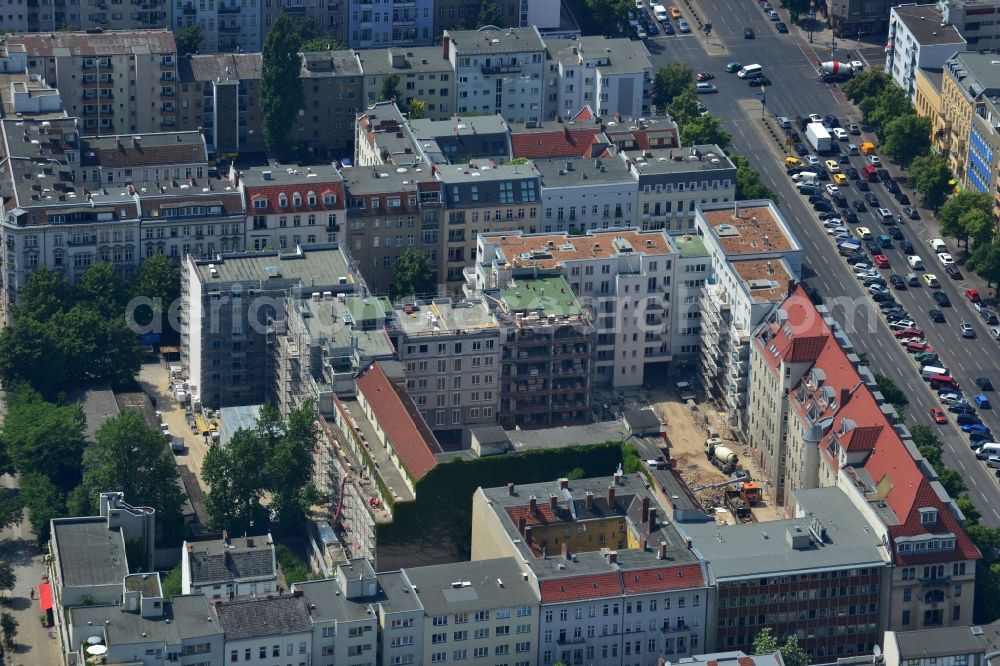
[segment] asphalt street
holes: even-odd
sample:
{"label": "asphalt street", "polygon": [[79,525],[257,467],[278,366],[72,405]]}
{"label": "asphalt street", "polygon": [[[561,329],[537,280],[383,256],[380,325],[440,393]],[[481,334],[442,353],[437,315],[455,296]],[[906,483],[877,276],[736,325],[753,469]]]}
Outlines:
{"label": "asphalt street", "polygon": [[[795,117],[803,113],[836,114],[842,123],[860,122],[860,112],[849,103],[836,85],[822,84],[814,73],[818,62],[830,59],[830,33],[817,33],[811,45],[806,34],[791,24],[786,11],[778,10],[792,32],[780,35],[754,0],[698,0],[693,9],[713,25],[712,35],[658,35],[646,41],[656,68],[674,61],[685,61],[697,71],[712,71],[719,93],[699,96],[711,112],[722,120],[733,136],[732,149],[748,158],[761,177],[778,195],[780,208],[805,248],[806,259],[803,278],[825,298],[846,297],[853,302],[849,307],[835,307],[832,314],[848,334],[858,352],[866,352],[874,371],[891,378],[908,396],[907,423],[932,424],[944,443],[944,462],[963,476],[986,525],[1000,526],[1000,490],[995,473],[975,458],[966,437],[953,422],[935,426],[929,415],[931,408],[940,406],[937,397],[921,379],[916,362],[901,348],[864,288],[852,274],[806,200],[793,187],[782,162],[788,148],[768,133],[775,116]],[[969,398],[979,392],[973,380],[984,375],[1000,386],[1000,344],[990,338],[988,327],[963,295],[966,288],[982,288],[980,281],[975,284],[949,278],[926,241],[940,235],[930,212],[920,209],[922,220],[899,225],[929,271],[937,275],[952,307],[942,308],[947,322],[934,324],[926,312],[936,306],[927,287],[893,290],[894,297],[906,309]],[[772,84],[765,92],[766,107],[762,108],[760,90],[724,70],[728,62],[760,63]],[[892,273],[904,275],[910,270],[897,242],[885,252],[892,266],[880,273],[885,277]],[[851,40],[839,40],[836,52],[837,59],[854,59],[859,50],[869,55],[874,49]],[[978,411],[985,425],[1000,430],[999,395],[990,393],[992,409]],[[871,191],[895,217],[902,209],[881,183],[871,183]],[[876,236],[886,231],[870,210],[859,214],[860,225],[869,227]],[[978,336],[973,340],[961,337],[959,323],[971,322]],[[849,201],[863,197],[853,184],[843,188]],[[743,39],[746,26],[755,30],[756,40]],[[854,156],[851,165],[860,170],[866,158]],[[894,164],[882,164],[896,178],[901,172]],[[951,240],[948,250],[958,259],[961,251]],[[918,197],[905,185],[903,189],[916,204]],[[853,144],[872,137],[850,137]]]}

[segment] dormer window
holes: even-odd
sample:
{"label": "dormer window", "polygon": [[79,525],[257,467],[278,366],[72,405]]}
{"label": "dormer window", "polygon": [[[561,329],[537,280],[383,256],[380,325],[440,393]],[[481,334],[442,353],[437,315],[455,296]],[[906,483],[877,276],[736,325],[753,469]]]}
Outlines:
{"label": "dormer window", "polygon": [[254,198],[254,208],[259,210],[266,209],[268,204],[266,198]]}
{"label": "dormer window", "polygon": [[316,194],[312,191],[308,192],[307,197],[308,205],[312,206],[316,205],[317,197],[316,199]]}
{"label": "dormer window", "polygon": [[336,203],[336,194],[324,194],[323,199],[325,205],[332,205]]}
{"label": "dormer window", "polygon": [[296,208],[297,207],[301,206],[302,202],[301,196],[300,193],[296,192],[294,193],[293,194],[293,204]]}
{"label": "dormer window", "polygon": [[938,512],[936,508],[928,507],[923,507],[919,509],[921,518],[921,525],[927,525],[936,523],[938,519]]}
{"label": "dormer window", "polygon": [[279,207],[285,208],[288,204],[288,200],[286,195],[284,193],[280,193],[279,196]]}

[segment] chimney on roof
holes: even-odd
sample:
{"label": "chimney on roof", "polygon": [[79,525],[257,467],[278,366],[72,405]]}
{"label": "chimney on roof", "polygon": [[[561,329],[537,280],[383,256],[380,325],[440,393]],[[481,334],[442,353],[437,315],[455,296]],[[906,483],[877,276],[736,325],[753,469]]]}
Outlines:
{"label": "chimney on roof", "polygon": [[449,58],[450,42],[450,38],[446,33],[442,39],[442,58],[448,60]]}
{"label": "chimney on roof", "polygon": [[550,493],[549,498],[549,504],[550,508],[553,512],[557,511],[558,503],[558,498],[554,493]]}
{"label": "chimney on roof", "polygon": [[226,548],[223,551],[222,555],[223,555],[224,564],[227,565],[230,563],[230,555],[229,550],[230,549]]}
{"label": "chimney on roof", "polygon": [[587,491],[586,496],[586,507],[587,511],[592,511],[594,503],[594,495],[592,491]]}
{"label": "chimney on roof", "polygon": [[255,545],[254,538],[250,537],[246,539],[246,544],[248,548],[253,548]]}
{"label": "chimney on roof", "polygon": [[[132,147],[137,149],[138,145],[138,141],[135,135],[132,135],[131,139]],[[179,139],[179,134],[178,137]]]}
{"label": "chimney on roof", "polygon": [[529,511],[531,515],[537,515],[538,510],[537,509],[537,497],[532,494],[529,498]]}
{"label": "chimney on roof", "polygon": [[685,544],[687,549],[690,550],[692,549],[693,545],[692,539],[688,536],[685,540]]}
{"label": "chimney on roof", "polygon": [[115,137],[116,147],[120,148],[121,146],[121,144],[120,137],[116,135]]}
{"label": "chimney on roof", "polygon": [[558,480],[560,489],[568,489],[568,486],[569,482],[568,478],[563,477]]}
{"label": "chimney on roof", "polygon": [[533,543],[533,529],[530,527],[526,527],[524,533],[524,537],[525,543],[531,546]]}
{"label": "chimney on roof", "polygon": [[572,560],[570,553],[568,544],[564,541],[561,545],[561,555],[563,559],[568,560]]}
{"label": "chimney on roof", "polygon": [[654,530],[657,524],[656,517],[657,519],[657,509],[654,507],[650,507],[648,511],[648,517],[647,521],[649,526],[649,530],[652,531]]}
{"label": "chimney on roof", "polygon": [[644,536],[641,540],[641,548],[644,552],[648,547],[648,539]]}
{"label": "chimney on roof", "polygon": [[515,493],[515,484],[511,482],[507,484],[508,495],[512,497]]}
{"label": "chimney on roof", "polygon": [[518,520],[518,531],[521,535],[525,533],[526,525],[526,516],[520,516]]}
{"label": "chimney on roof", "polygon": [[851,390],[847,387],[841,387],[840,391],[839,403],[842,408],[850,400],[851,394]]}
{"label": "chimney on roof", "polygon": [[222,540],[225,545],[229,545],[229,538],[228,531],[223,529],[222,534]]}
{"label": "chimney on roof", "polygon": [[615,505],[615,490],[614,486],[609,486],[607,493],[607,501],[610,508],[613,509]]}
{"label": "chimney on roof", "polygon": [[[620,471],[616,471],[613,478],[614,480],[614,485],[621,485],[622,475]],[[595,244],[595,249],[599,249],[600,244]]]}
{"label": "chimney on roof", "polygon": [[648,516],[650,505],[648,497],[644,497],[641,502],[641,518],[642,522],[647,522]]}
{"label": "chimney on roof", "polygon": [[667,550],[667,546],[666,542],[660,542],[658,554],[658,559],[662,560],[666,560]]}

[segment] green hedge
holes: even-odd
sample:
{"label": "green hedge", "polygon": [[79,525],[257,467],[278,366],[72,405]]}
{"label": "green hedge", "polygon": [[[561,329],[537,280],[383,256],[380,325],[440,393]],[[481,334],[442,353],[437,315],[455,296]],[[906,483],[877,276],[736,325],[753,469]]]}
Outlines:
{"label": "green hedge", "polygon": [[508,483],[525,484],[553,481],[572,472],[589,477],[612,475],[621,463],[626,474],[642,468],[634,446],[620,442],[608,442],[602,444],[529,451],[466,460],[456,456],[450,463],[439,464],[416,484],[416,502],[396,504],[393,523],[377,526],[377,547],[408,547],[416,550],[423,543],[433,546],[434,550],[451,550],[451,561],[467,560],[470,554],[472,497],[478,487],[503,487]]}

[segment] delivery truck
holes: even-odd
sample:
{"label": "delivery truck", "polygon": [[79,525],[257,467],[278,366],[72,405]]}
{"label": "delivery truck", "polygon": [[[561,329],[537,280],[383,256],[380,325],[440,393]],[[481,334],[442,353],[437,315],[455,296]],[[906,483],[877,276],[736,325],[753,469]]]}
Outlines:
{"label": "delivery truck", "polygon": [[806,128],[806,142],[818,153],[823,154],[829,152],[832,148],[833,143],[831,135],[821,123],[810,123]]}

